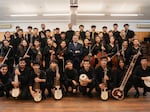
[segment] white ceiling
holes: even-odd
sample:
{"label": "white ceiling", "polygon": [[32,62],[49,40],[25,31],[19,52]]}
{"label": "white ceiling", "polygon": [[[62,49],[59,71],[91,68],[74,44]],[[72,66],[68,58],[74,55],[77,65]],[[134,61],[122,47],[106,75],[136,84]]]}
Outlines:
{"label": "white ceiling", "polygon": [[[103,17],[97,16],[77,16],[77,21],[85,21],[92,20],[90,21],[99,20],[150,20],[150,0],[78,0],[79,8],[78,6],[77,12],[80,13],[103,13],[107,15]],[[70,0],[0,0],[0,21],[10,21],[29,20],[69,20],[70,18],[70,16],[65,16],[57,17],[59,16],[51,17],[43,17],[42,14],[47,13],[70,13]],[[121,13],[140,14],[144,14],[143,16],[133,17],[111,17],[110,14],[112,13]],[[10,17],[11,14],[32,14],[35,13],[39,15],[36,17]]]}

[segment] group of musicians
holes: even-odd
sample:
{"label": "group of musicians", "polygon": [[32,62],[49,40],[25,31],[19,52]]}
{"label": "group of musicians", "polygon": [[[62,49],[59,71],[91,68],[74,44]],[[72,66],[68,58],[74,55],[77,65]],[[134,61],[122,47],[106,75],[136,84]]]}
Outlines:
{"label": "group of musicians", "polygon": [[[42,99],[46,99],[48,97],[52,97],[53,94],[52,91],[54,89],[55,83],[57,68],[59,68],[59,74],[57,77],[60,82],[60,86],[62,87],[63,95],[66,96],[71,93],[71,94],[75,94],[80,93],[85,96],[92,97],[94,87],[98,94],[101,94],[101,90],[105,88],[104,80],[106,81],[108,90],[112,91],[114,88],[119,87],[124,77],[132,59],[139,51],[139,49],[142,54],[142,51],[139,40],[138,40],[133,31],[129,29],[129,24],[124,24],[124,30],[118,31],[118,24],[113,25],[114,30],[107,31],[107,26],[103,26],[101,32],[96,32],[96,26],[92,25],[90,31],[84,31],[84,25],[79,25],[79,31],[73,31],[71,22],[68,26],[69,30],[65,32],[60,33],[60,29],[56,28],[53,33],[48,29],[46,30],[45,24],[41,24],[42,31],[40,31],[36,28],[28,27],[28,31],[24,36],[23,30],[18,26],[16,27],[16,31],[13,35],[9,31],[5,32],[4,38],[2,42],[1,53],[1,57],[3,62],[0,67],[0,96],[10,97],[12,88],[16,88],[19,87],[21,93],[18,98],[23,99],[29,99],[35,94],[34,87],[35,82],[40,84],[40,89],[42,92]],[[125,86],[124,92],[126,97],[128,96],[128,92],[133,86],[136,91],[135,97],[139,98],[140,94],[138,89],[139,87],[143,88],[144,97],[149,90],[150,89],[144,85],[144,80],[148,80],[146,76],[150,76],[150,68],[148,65],[148,60],[144,56],[140,55],[137,60],[131,75]],[[82,83],[79,78],[81,74],[86,74],[87,78]],[[16,74],[18,77],[18,82],[14,81]]]}

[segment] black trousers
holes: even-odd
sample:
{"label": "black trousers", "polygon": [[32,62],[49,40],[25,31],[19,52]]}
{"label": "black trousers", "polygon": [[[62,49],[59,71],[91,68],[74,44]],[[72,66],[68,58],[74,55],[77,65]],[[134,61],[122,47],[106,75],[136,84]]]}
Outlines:
{"label": "black trousers", "polygon": [[[92,82],[90,83],[86,86],[80,86],[82,85],[79,86],[80,90],[80,92],[84,95],[85,95],[92,92],[92,91],[94,87],[94,83]],[[89,91],[87,93],[87,88],[89,88]]]}
{"label": "black trousers", "polygon": [[68,88],[71,87],[73,88],[71,89],[76,89],[76,91],[78,86],[75,86],[72,81],[64,81],[64,85],[66,90],[66,92],[68,92]]}
{"label": "black trousers", "polygon": [[143,88],[143,93],[150,92],[150,88],[145,85],[143,80],[139,80],[135,79],[134,81],[134,85],[133,83],[135,89],[138,94],[139,94],[139,92],[138,87]]}
{"label": "black trousers", "polygon": [[29,92],[29,87],[28,86],[24,86],[20,88],[20,93],[21,91],[19,98],[19,99],[24,100],[26,100],[31,99],[30,90]]}
{"label": "black trousers", "polygon": [[10,95],[9,91],[13,88],[12,87],[11,85],[6,85],[0,84],[0,96],[3,96],[5,91],[6,95],[6,97],[9,97]]}

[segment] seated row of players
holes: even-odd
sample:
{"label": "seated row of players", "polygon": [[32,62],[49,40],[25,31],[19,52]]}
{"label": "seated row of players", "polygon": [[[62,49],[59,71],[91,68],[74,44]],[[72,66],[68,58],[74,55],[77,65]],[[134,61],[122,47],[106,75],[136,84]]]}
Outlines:
{"label": "seated row of players", "polygon": [[[115,71],[113,75],[111,71],[111,70],[107,65],[108,60],[107,57],[102,57],[100,61],[100,66],[99,66],[95,69],[94,69],[90,66],[90,62],[88,60],[84,60],[83,65],[78,74],[77,69],[73,68],[73,64],[71,60],[67,60],[66,62],[65,69],[63,74],[59,72],[59,78],[61,86],[63,89],[63,94],[66,95],[70,92],[74,93],[75,95],[78,91],[78,87],[79,87],[79,91],[84,95],[89,95],[87,96],[92,97],[92,90],[95,88],[99,95],[101,94],[101,90],[104,89],[105,85],[104,86],[103,80],[107,80],[107,85],[109,90],[111,90],[116,87],[119,87],[122,80],[123,80],[125,73],[127,69],[123,59],[120,59],[118,65],[117,69]],[[40,88],[42,92],[42,98],[45,99],[46,97],[50,97],[52,96],[52,92],[54,88],[54,82],[56,75],[56,70],[58,66],[58,65],[57,61],[51,61],[50,64],[49,69],[48,67],[46,71],[41,70],[40,68],[40,64],[36,62],[32,62],[34,63],[30,69],[26,64],[26,63],[25,59],[20,59],[18,66],[15,68],[13,73],[11,74],[8,70],[8,65],[5,64],[1,65],[0,72],[0,94],[1,96],[6,95],[6,97],[10,97],[10,90],[11,92],[12,88],[16,88],[19,87],[21,91],[21,93],[19,97],[21,99],[31,99],[35,92],[34,89],[34,84],[36,83],[40,83]],[[147,91],[149,91],[149,88],[145,86],[144,81],[145,80],[147,80],[147,76],[149,76],[150,71],[150,67],[148,66],[148,62],[146,58],[141,58],[140,65],[139,65],[134,69],[133,73],[125,87],[124,91],[126,97],[128,94],[128,92],[132,86],[134,86],[136,90],[136,92],[135,97],[139,97],[140,93],[139,95],[138,87],[142,87],[144,91],[143,90],[143,94],[145,97]],[[85,83],[81,83],[79,79],[80,74],[86,74],[88,78],[83,82]],[[18,75],[18,82],[15,82],[14,79],[15,75]],[[107,74],[105,77],[104,72],[107,67]],[[45,94],[45,89],[47,89],[49,94]]]}

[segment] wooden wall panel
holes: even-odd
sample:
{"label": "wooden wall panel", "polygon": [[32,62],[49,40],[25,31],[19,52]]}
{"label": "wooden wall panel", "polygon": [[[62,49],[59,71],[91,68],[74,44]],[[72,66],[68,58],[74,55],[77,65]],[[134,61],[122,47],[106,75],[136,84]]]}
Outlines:
{"label": "wooden wall panel", "polygon": [[136,34],[138,39],[141,41],[145,40],[143,39],[149,37],[150,37],[150,32],[135,32],[135,34]]}

